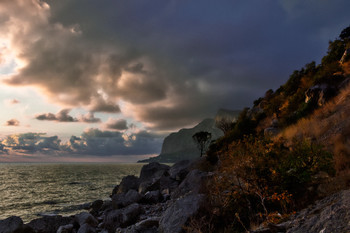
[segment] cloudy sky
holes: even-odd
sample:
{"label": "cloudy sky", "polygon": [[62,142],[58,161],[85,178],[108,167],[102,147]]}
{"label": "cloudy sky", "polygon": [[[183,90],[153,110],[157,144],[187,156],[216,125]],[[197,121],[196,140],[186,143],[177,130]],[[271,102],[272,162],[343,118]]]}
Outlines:
{"label": "cloudy sky", "polygon": [[192,0],[155,0],[151,1],[131,0],[126,1],[106,0],[0,0],[0,109],[0,161],[132,161],[159,153],[164,136],[183,127],[189,127],[208,117],[213,117],[219,108],[238,109],[251,105],[253,100],[263,95],[267,89],[275,89],[285,82],[293,71],[312,61],[318,63],[327,50],[328,41],[336,38],[342,29],[350,25],[350,0]]}

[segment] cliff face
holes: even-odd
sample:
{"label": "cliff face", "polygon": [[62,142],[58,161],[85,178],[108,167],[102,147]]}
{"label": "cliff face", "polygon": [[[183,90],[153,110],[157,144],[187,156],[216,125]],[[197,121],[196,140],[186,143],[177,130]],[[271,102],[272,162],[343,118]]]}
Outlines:
{"label": "cliff face", "polygon": [[193,128],[187,129],[181,129],[180,131],[171,134],[165,138],[162,147],[161,154],[171,154],[185,152],[185,153],[192,152],[191,154],[200,154],[192,138],[195,133],[202,131],[208,132],[212,134],[212,141],[223,135],[222,131],[215,127],[215,121],[212,119],[205,119]]}
{"label": "cliff face", "polygon": [[195,133],[203,131],[211,133],[211,140],[215,140],[224,135],[223,131],[216,127],[217,123],[223,120],[229,122],[235,122],[237,119],[241,111],[233,110],[219,109],[214,119],[209,118],[204,120],[194,127],[186,129],[182,129],[177,132],[172,133],[165,138],[162,147],[161,152],[159,156],[144,160],[138,162],[156,162],[171,163],[186,159],[192,159],[200,157],[200,152],[192,137]]}
{"label": "cliff face", "polygon": [[170,163],[185,159],[192,159],[196,158],[200,156],[200,152],[197,147],[192,137],[196,133],[201,131],[210,132],[212,137],[211,140],[215,140],[220,137],[223,136],[223,132],[215,126],[215,119],[205,119],[193,128],[179,130],[178,132],[172,133],[165,138],[162,146],[161,153],[159,156],[144,160],[139,162],[151,162],[155,161],[162,162],[166,162]]}

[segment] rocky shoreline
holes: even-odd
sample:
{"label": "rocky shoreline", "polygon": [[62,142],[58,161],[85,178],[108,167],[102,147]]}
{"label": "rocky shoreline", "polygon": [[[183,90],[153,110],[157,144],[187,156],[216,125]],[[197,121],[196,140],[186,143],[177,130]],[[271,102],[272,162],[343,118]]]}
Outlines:
{"label": "rocky shoreline", "polygon": [[104,201],[100,200],[96,200],[89,205],[88,211],[68,217],[60,216],[45,216],[41,218],[35,219],[25,225],[20,217],[14,216],[8,218],[0,221],[0,233],[113,233],[117,232],[124,233],[136,233],[143,232],[147,233],[160,232],[181,232],[186,222],[202,208],[205,202],[205,195],[200,192],[205,181],[211,174],[195,169],[196,165],[196,161],[183,160],[177,163],[171,167],[157,162],[147,164],[142,167],[139,177],[133,176],[127,176],[122,179],[121,183],[114,188],[111,195],[111,200]]}
{"label": "rocky shoreline", "polygon": [[[185,160],[174,164],[172,167],[154,162],[143,166],[139,177],[133,176],[127,176],[122,179],[121,183],[113,189],[110,200],[105,201],[97,200],[89,204],[87,211],[71,216],[46,216],[35,219],[25,225],[20,217],[14,216],[0,221],[0,233],[157,233],[177,233],[184,232],[184,228],[191,218],[198,214],[206,207],[205,182],[214,174],[196,169],[202,160]],[[296,233],[307,233],[350,232],[350,190],[344,190],[318,201],[309,207],[297,213],[281,224],[275,225],[262,226],[248,232],[255,233],[274,233],[279,232]]]}

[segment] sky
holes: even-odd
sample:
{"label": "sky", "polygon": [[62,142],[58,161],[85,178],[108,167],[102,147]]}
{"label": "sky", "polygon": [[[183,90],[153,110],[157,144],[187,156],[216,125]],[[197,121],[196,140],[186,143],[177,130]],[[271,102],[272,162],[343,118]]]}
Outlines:
{"label": "sky", "polygon": [[196,0],[155,0],[151,1],[131,0],[125,1],[103,0],[0,0],[0,162],[80,162],[131,162],[159,154],[164,137],[171,132],[195,125],[205,118],[214,117],[219,108],[237,110],[251,106],[253,101],[262,96],[269,89],[276,89],[285,82],[293,71],[312,61],[318,63],[327,52],[328,42],[337,38],[342,29],[350,25],[350,0]]}

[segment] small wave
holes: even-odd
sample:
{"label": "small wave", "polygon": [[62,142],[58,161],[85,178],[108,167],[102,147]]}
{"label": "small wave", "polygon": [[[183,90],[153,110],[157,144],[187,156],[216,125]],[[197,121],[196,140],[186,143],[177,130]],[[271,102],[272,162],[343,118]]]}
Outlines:
{"label": "small wave", "polygon": [[45,213],[37,213],[36,216],[43,217],[49,216],[47,217],[57,216],[58,214],[58,212],[45,212],[47,213],[43,212]]}
{"label": "small wave", "polygon": [[91,183],[89,182],[78,182],[75,181],[67,183],[69,185],[88,185]]}
{"label": "small wave", "polygon": [[44,201],[40,204],[52,205],[54,205],[58,204],[58,202],[54,200],[50,200],[48,201]]}

